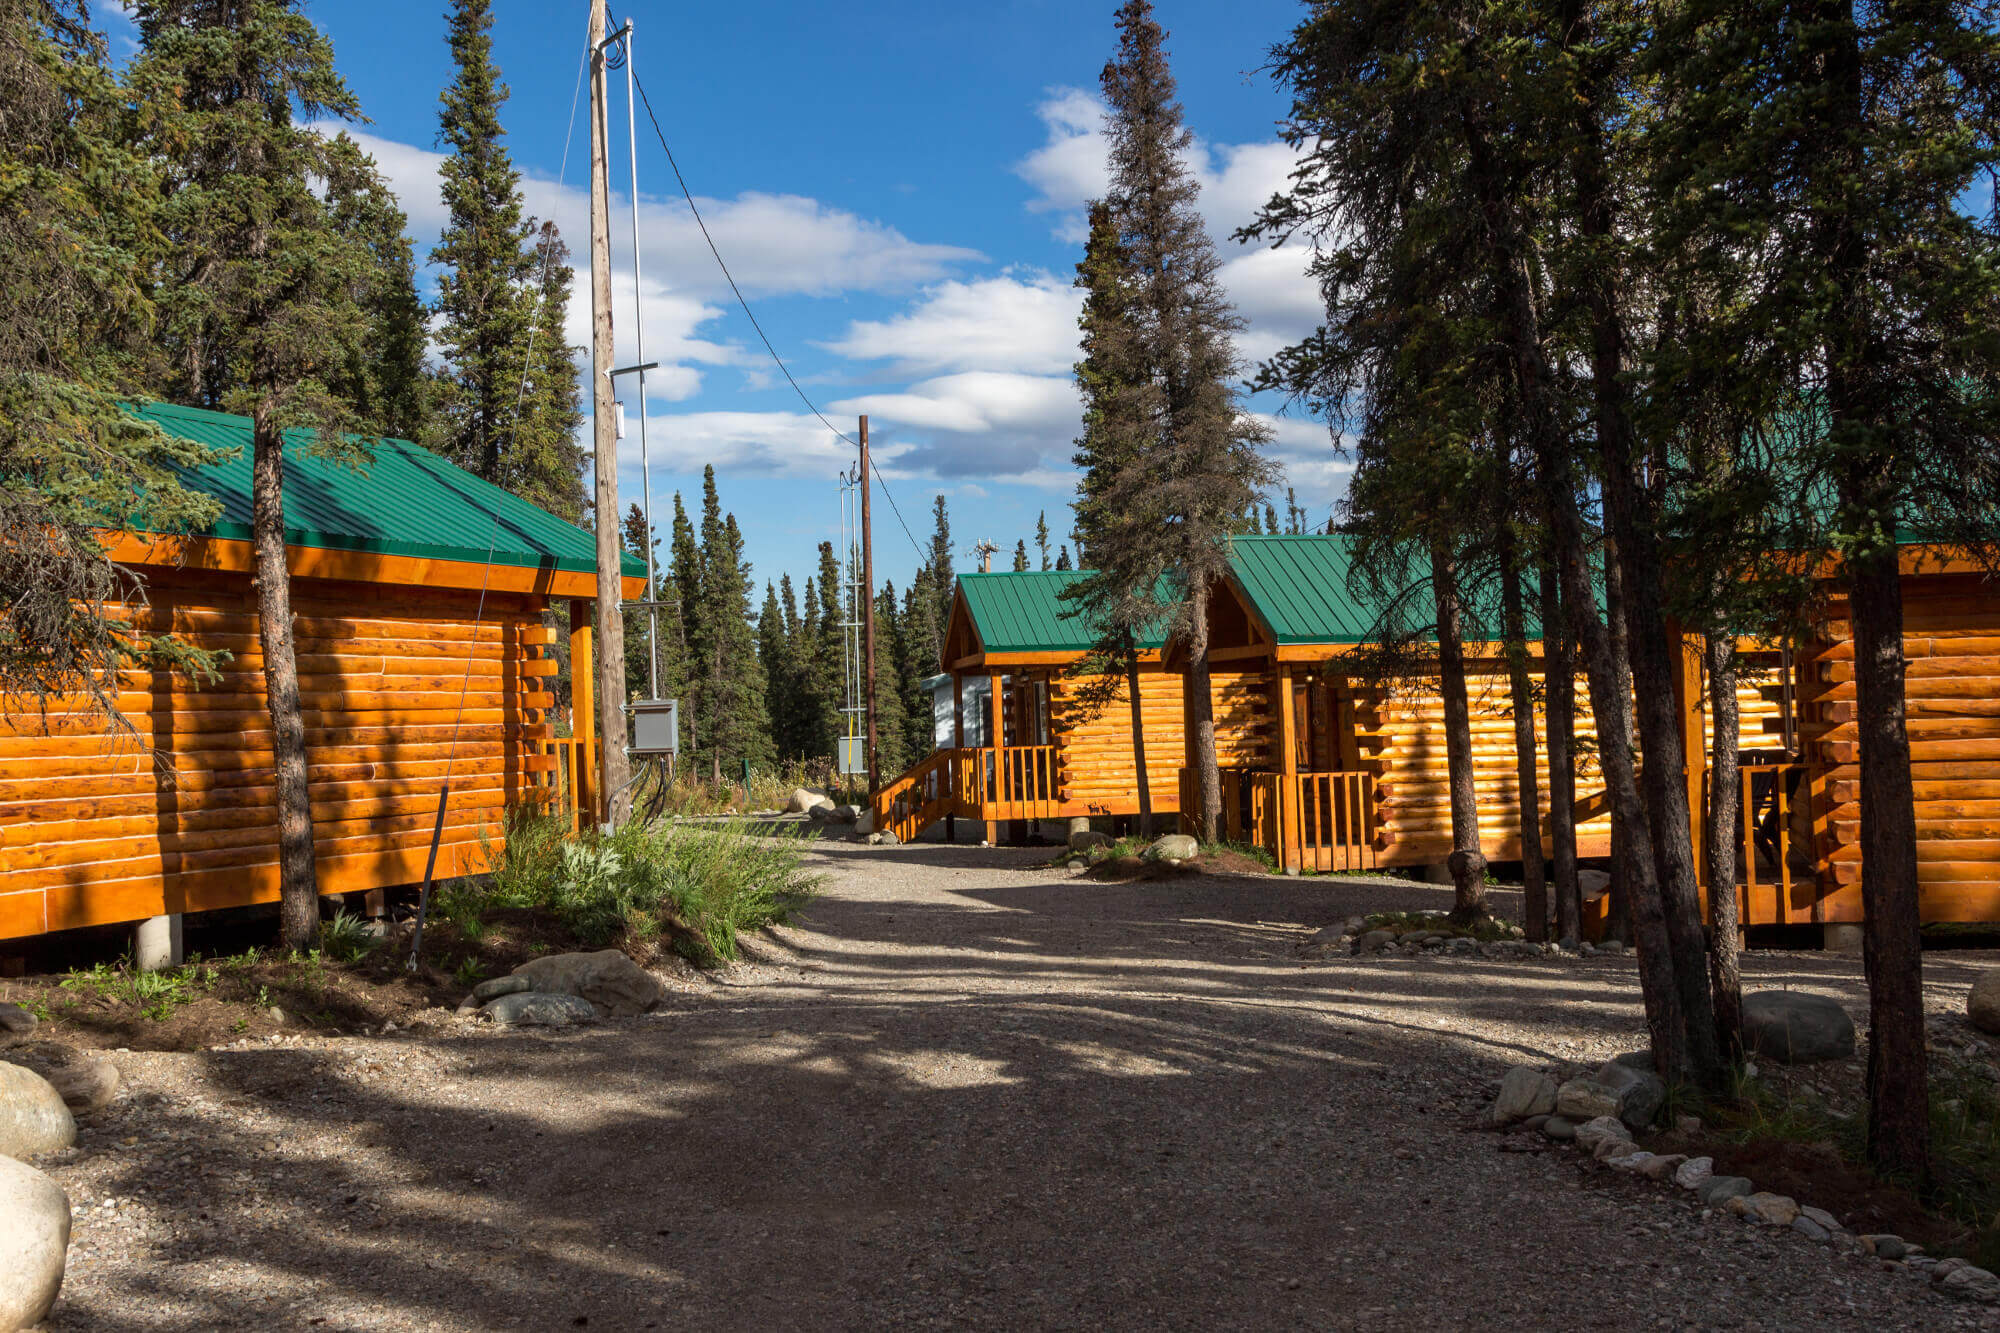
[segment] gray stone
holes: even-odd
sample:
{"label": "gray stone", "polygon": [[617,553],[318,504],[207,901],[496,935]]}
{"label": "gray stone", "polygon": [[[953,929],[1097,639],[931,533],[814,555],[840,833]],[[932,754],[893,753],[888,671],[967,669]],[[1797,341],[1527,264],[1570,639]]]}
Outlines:
{"label": "gray stone", "polygon": [[1619,1060],[1612,1060],[1601,1066],[1594,1077],[1595,1082],[1613,1091],[1619,1100],[1616,1114],[1634,1129],[1645,1129],[1654,1123],[1665,1104],[1667,1092],[1664,1082],[1650,1070],[1636,1068]]}
{"label": "gray stone", "polygon": [[1791,1230],[1816,1242],[1823,1243],[1831,1239],[1831,1230],[1809,1217],[1802,1212],[1791,1222]]}
{"label": "gray stone", "polygon": [[1656,1155],[1648,1151],[1639,1149],[1634,1144],[1628,1153],[1608,1152],[1602,1157],[1608,1164],[1618,1169],[1641,1175],[1651,1163],[1657,1160]]}
{"label": "gray stone", "polygon": [[1611,877],[1607,872],[1594,869],[1579,869],[1577,873],[1577,881],[1581,896],[1584,901],[1592,901],[1608,892]]}
{"label": "gray stone", "polygon": [[1675,1183],[1681,1187],[1691,1191],[1703,1189],[1711,1179],[1713,1174],[1713,1158],[1706,1156],[1700,1156],[1685,1161],[1676,1169],[1674,1177]]}
{"label": "gray stone", "polygon": [[1810,1206],[1801,1206],[1800,1211],[1802,1217],[1814,1223],[1830,1233],[1843,1229],[1837,1218],[1825,1210]]}
{"label": "gray stone", "polygon": [[888,846],[895,846],[900,845],[900,838],[892,831],[885,830],[871,836],[871,841],[877,845]]}
{"label": "gray stone", "polygon": [[0,1156],[0,1329],[28,1329],[43,1321],[57,1298],[64,1276],[71,1225],[71,1205],[64,1191],[44,1174],[8,1156]]}
{"label": "gray stone", "polygon": [[513,1026],[567,1026],[595,1021],[596,1014],[590,1002],[574,995],[529,991],[502,996],[486,1004],[480,1012],[482,1017],[497,1024]]}
{"label": "gray stone", "polygon": [[1657,1063],[1650,1049],[1622,1053],[1612,1058],[1614,1063],[1647,1072],[1655,1072]]}
{"label": "gray stone", "polygon": [[1474,953],[1478,947],[1478,942],[1467,936],[1458,936],[1450,939],[1445,946],[1448,951],[1455,954],[1465,955]]}
{"label": "gray stone", "polygon": [[1859,1238],[1864,1250],[1878,1258],[1894,1261],[1899,1261],[1905,1258],[1909,1252],[1909,1248],[1902,1238],[1893,1234],[1878,1233],[1863,1235]]}
{"label": "gray stone", "polygon": [[1684,1154],[1667,1154],[1653,1156],[1641,1169],[1640,1173],[1650,1180],[1663,1181],[1670,1179],[1680,1166],[1684,1165],[1687,1160]]}
{"label": "gray stone", "polygon": [[477,1004],[483,1004],[504,995],[529,991],[536,989],[535,982],[529,976],[516,974],[490,978],[478,983],[472,989],[470,998]]}
{"label": "gray stone", "polygon": [[1109,847],[1113,841],[1110,836],[1104,833],[1090,830],[1087,826],[1083,829],[1072,831],[1068,836],[1068,845],[1071,850],[1085,852],[1095,847]]}
{"label": "gray stone", "polygon": [[1699,1192],[1704,1203],[1712,1207],[1723,1204],[1729,1199],[1750,1194],[1755,1188],[1749,1179],[1738,1176],[1712,1176],[1701,1188]]}
{"label": "gray stone", "polygon": [[1968,996],[1967,1009],[1969,1020],[1975,1028],[1987,1033],[2000,1034],[2000,968],[1994,968],[1987,971],[1975,981]]}
{"label": "gray stone", "polygon": [[1601,1149],[1619,1145],[1631,1145],[1630,1130],[1615,1115],[1607,1114],[1589,1119],[1576,1126],[1575,1140],[1579,1147],[1601,1158]]}
{"label": "gray stone", "polygon": [[874,810],[870,807],[858,807],[858,813],[854,823],[854,833],[865,836],[872,835],[877,832]]}
{"label": "gray stone", "polygon": [[1576,1138],[1577,1128],[1575,1123],[1567,1118],[1559,1115],[1552,1115],[1541,1125],[1541,1132],[1549,1139],[1560,1142],[1572,1141]]}
{"label": "gray stone", "polygon": [[1198,854],[1199,846],[1195,838],[1188,834],[1166,834],[1150,844],[1142,855],[1149,860],[1181,861],[1194,858]]}
{"label": "gray stone", "polygon": [[1556,1086],[1553,1080],[1539,1069],[1523,1066],[1509,1070],[1502,1080],[1490,1114],[1494,1123],[1505,1124],[1554,1111],[1556,1102]]}
{"label": "gray stone", "polygon": [[93,1111],[110,1104],[121,1086],[121,1076],[116,1066],[109,1061],[99,1058],[79,1057],[48,1070],[44,1076],[73,1112]]}
{"label": "gray stone", "polygon": [[39,1023],[35,1014],[21,1006],[10,1002],[0,1002],[0,1049],[28,1040]]}
{"label": "gray stone", "polygon": [[1396,937],[1393,931],[1377,929],[1367,932],[1358,938],[1356,946],[1358,952],[1371,952],[1395,944]]}
{"label": "gray stone", "polygon": [[1742,1028],[1746,1046],[1760,1054],[1783,1062],[1795,1064],[1844,1059],[1853,1055],[1856,1048],[1855,1026],[1842,1005],[1829,997],[1798,991],[1765,990],[1744,995]]}
{"label": "gray stone", "polygon": [[1934,1280],[1938,1290],[1953,1296],[1989,1304],[2000,1304],[2000,1277],[1985,1269],[1969,1265],[1957,1268]]}
{"label": "gray stone", "polygon": [[1597,947],[1599,953],[1611,955],[1621,955],[1625,948],[1624,942],[1616,939],[1607,939],[1598,942]]}
{"label": "gray stone", "polygon": [[1576,1078],[1564,1082],[1557,1090],[1556,1109],[1560,1114],[1581,1122],[1603,1117],[1620,1117],[1621,1097],[1619,1091],[1593,1079]]}
{"label": "gray stone", "polygon": [[1533,1132],[1541,1132],[1546,1124],[1554,1116],[1541,1114],[1528,1117],[1520,1123],[1522,1129]]}
{"label": "gray stone", "polygon": [[22,1066],[0,1061],[0,1156],[24,1158],[73,1146],[77,1129],[71,1112],[58,1091],[44,1077]]}
{"label": "gray stone", "polygon": [[658,1002],[663,992],[661,982],[616,948],[593,952],[550,955],[532,960],[515,969],[513,976],[528,978],[535,992],[578,996],[615,1016],[630,1016],[646,1011]]}
{"label": "gray stone", "polygon": [[824,794],[800,787],[793,792],[785,808],[788,813],[810,813],[815,809],[832,810],[834,803]]}
{"label": "gray stone", "polygon": [[853,824],[857,823],[862,813],[859,807],[851,804],[842,804],[834,807],[829,811],[826,817],[830,821],[845,824]]}

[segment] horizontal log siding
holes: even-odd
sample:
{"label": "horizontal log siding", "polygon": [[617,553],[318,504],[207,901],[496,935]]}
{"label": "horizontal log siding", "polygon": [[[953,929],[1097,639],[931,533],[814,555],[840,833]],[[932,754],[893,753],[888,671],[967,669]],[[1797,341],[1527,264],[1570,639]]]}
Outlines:
{"label": "horizontal log siding", "polygon": [[[1059,751],[1062,800],[1125,807],[1137,799],[1137,766],[1132,752],[1129,696],[1122,681],[1112,702],[1094,713],[1087,711],[1080,697],[1086,681],[1058,674],[1050,680],[1051,730]],[[1157,810],[1177,809],[1179,772],[1185,763],[1186,736],[1181,675],[1152,665],[1139,671],[1150,793]],[[1262,672],[1213,671],[1211,692],[1217,721],[1218,756],[1221,767],[1260,767],[1267,752],[1270,729],[1269,702]]]}
{"label": "horizontal log siding", "polygon": [[[1983,589],[1978,574],[1908,575],[1903,580],[1909,733],[1916,801],[1920,914],[1925,921],[2000,921],[2000,598]],[[1845,599],[1837,595],[1828,606],[1827,643],[1811,662],[1807,733],[1814,780],[1814,824],[1832,882],[1817,905],[1817,920],[1860,921],[1859,781],[1852,629]]]}
{"label": "horizontal log siding", "polygon": [[[140,630],[179,633],[198,646],[230,652],[218,682],[197,684],[181,674],[137,669],[121,676],[115,700],[137,736],[121,734],[73,700],[51,700],[46,713],[18,705],[0,720],[0,937],[274,900],[278,893],[274,771],[253,593],[241,574],[158,570],[149,583],[150,604],[129,614]],[[439,860],[440,874],[470,873],[483,865],[482,838],[497,848],[504,809],[547,781],[554,759],[536,752],[549,734],[552,633],[541,624],[537,601],[515,594],[490,594],[477,624],[478,593],[294,579],[293,606],[322,892],[342,892],[411,882],[421,877],[448,756],[453,784]],[[463,682],[465,709],[454,752],[453,731]]]}

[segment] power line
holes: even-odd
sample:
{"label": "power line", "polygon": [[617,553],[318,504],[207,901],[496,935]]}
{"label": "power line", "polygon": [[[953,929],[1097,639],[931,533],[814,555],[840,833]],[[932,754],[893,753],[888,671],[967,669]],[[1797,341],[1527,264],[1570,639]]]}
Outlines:
{"label": "power line", "polygon": [[[643,85],[634,72],[633,82],[678,184],[708,247],[737,301],[773,361],[806,409],[838,439],[858,448],[858,443],[832,424],[803,391],[757,319],[713,240],[673,155]],[[870,467],[901,528],[921,561],[928,558],[901,514],[899,507],[872,457]]]}

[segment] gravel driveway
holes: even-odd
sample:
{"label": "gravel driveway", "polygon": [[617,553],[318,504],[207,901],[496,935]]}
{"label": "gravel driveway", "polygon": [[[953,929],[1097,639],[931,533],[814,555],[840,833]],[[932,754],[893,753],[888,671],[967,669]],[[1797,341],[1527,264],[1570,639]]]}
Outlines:
{"label": "gravel driveway", "polygon": [[[680,984],[656,1015],[555,1034],[499,1033],[446,1020],[379,1037],[298,1040],[189,1055],[118,1054],[130,1092],[49,1168],[79,1211],[57,1329],[881,1328],[1957,1328],[1993,1319],[1853,1257],[1697,1212],[1673,1189],[1612,1175],[1566,1151],[1515,1153],[1471,1122],[1508,1064],[1605,1056],[1637,1045],[1641,1013],[1630,959],[1508,961],[1434,958],[1300,961],[1298,934],[1360,911],[1444,905],[1450,891],[1416,884],[1236,877],[1108,886],[1037,868],[1038,852],[929,845],[882,849],[826,845],[827,895],[725,978]],[[1749,960],[1753,982],[1810,984],[1861,1006],[1858,960],[1792,953]],[[1929,965],[1937,1005],[1959,1003],[1982,960]]]}

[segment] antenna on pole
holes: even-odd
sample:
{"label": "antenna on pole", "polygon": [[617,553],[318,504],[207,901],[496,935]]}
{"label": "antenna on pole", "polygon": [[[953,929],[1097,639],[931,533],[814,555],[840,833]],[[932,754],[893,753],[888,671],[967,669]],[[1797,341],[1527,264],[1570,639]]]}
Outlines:
{"label": "antenna on pole", "polygon": [[999,548],[987,540],[983,539],[973,548],[974,554],[979,558],[982,573],[991,573],[991,557]]}

